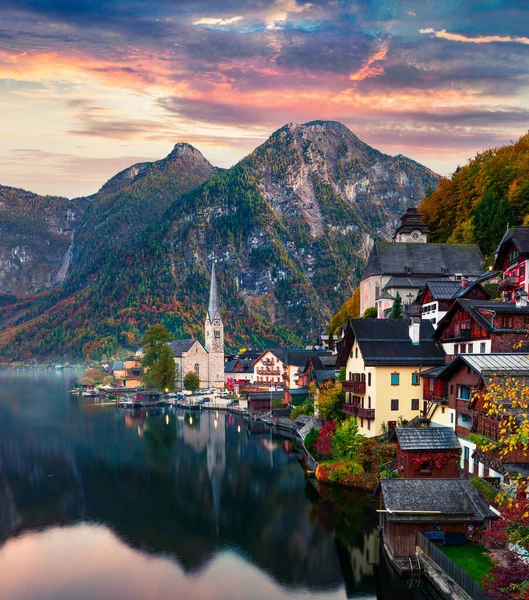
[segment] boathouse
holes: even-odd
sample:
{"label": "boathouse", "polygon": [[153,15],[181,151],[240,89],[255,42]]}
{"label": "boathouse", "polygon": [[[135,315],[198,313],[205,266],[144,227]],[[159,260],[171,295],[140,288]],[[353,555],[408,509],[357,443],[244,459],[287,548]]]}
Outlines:
{"label": "boathouse", "polygon": [[396,465],[400,476],[406,478],[460,478],[460,457],[462,449],[454,430],[448,427],[396,428],[397,444]]}
{"label": "boathouse", "polygon": [[398,567],[398,559],[407,559],[416,555],[416,530],[424,534],[426,538],[436,539],[448,544],[456,544],[479,541],[480,535],[479,529],[484,526],[488,528],[495,515],[480,496],[468,479],[426,479],[416,478],[414,479],[381,479],[382,508],[380,512],[380,525],[383,532],[384,544],[390,559]]}

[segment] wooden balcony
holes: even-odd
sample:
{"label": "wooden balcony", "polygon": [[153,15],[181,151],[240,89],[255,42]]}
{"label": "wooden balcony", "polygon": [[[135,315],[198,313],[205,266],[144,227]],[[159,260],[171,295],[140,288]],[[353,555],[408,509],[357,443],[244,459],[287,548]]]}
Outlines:
{"label": "wooden balcony", "polygon": [[438,396],[432,395],[430,399],[431,402],[435,404],[446,405],[450,402],[449,401],[448,396]]}
{"label": "wooden balcony", "polygon": [[364,394],[366,391],[366,381],[355,381],[347,380],[342,383],[342,388],[344,392],[348,392]]}
{"label": "wooden balcony", "polygon": [[364,408],[360,406],[353,404],[342,404],[342,410],[345,414],[352,415],[356,415],[357,417],[369,419],[370,420],[375,419],[375,409],[369,408]]}
{"label": "wooden balcony", "polygon": [[463,413],[471,415],[473,411],[469,408],[469,400],[461,399],[456,399],[456,410],[459,412],[463,412]]}
{"label": "wooden balcony", "polygon": [[465,439],[469,439],[469,436],[471,432],[471,429],[457,425],[456,424],[455,431],[457,436]]}
{"label": "wooden balcony", "polygon": [[513,277],[508,277],[503,280],[499,283],[499,291],[506,292],[515,290],[519,287],[520,283],[520,277],[515,276]]}

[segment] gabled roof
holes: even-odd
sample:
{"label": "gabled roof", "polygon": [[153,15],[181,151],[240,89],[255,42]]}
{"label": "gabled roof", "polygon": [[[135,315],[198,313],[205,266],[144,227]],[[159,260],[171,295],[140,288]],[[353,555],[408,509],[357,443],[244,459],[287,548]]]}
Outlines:
{"label": "gabled roof", "polygon": [[507,229],[495,252],[497,256],[495,261],[494,268],[499,270],[503,270],[503,265],[508,247],[509,247],[511,242],[515,245],[519,253],[529,253],[529,227],[514,227],[510,229]]}
{"label": "gabled roof", "polygon": [[397,428],[396,433],[398,441],[402,450],[461,450],[461,446],[454,430],[448,427],[429,427],[425,428],[417,427],[409,427],[405,428]]}
{"label": "gabled roof", "polygon": [[195,339],[188,339],[184,340],[174,340],[168,343],[175,357],[179,357],[183,355],[183,353],[188,352],[197,340]]}
{"label": "gabled roof", "polygon": [[523,315],[529,316],[529,306],[523,307],[517,307],[514,302],[498,302],[487,300],[458,299],[453,302],[445,316],[439,321],[435,335],[436,339],[440,339],[442,333],[449,325],[453,316],[460,307],[480,325],[488,332],[518,333],[522,334],[526,333],[524,329],[506,329],[495,327],[493,325],[492,313],[498,314]]}
{"label": "gabled roof", "polygon": [[428,288],[434,300],[444,301],[445,300],[450,300],[454,294],[460,291],[462,287],[461,282],[447,279],[442,280],[428,280],[425,285],[424,296],[426,293],[426,288]]}
{"label": "gabled roof", "polygon": [[388,512],[387,517],[388,521],[435,521],[440,519],[443,514],[443,520],[470,522],[481,522],[486,518],[495,517],[469,480],[459,479],[381,479],[381,485],[384,505]]}
{"label": "gabled roof", "polygon": [[288,365],[303,367],[305,366],[308,358],[312,356],[317,357],[332,356],[332,352],[327,350],[290,350],[288,349],[284,351],[284,363]]}
{"label": "gabled roof", "polygon": [[446,355],[441,345],[433,341],[432,337],[434,332],[433,325],[428,321],[420,321],[420,344],[413,344],[410,337],[408,321],[403,319],[354,319],[349,322],[349,327],[336,366],[346,366],[348,356],[356,338],[357,339],[362,357],[366,366],[389,365],[415,365],[434,366],[444,364]]}
{"label": "gabled roof", "polygon": [[383,290],[393,289],[398,288],[411,288],[409,289],[423,288],[427,281],[423,278],[408,277],[400,276],[392,276],[388,282],[384,287]]}
{"label": "gabled roof", "polygon": [[376,274],[430,277],[447,276],[459,273],[465,276],[478,276],[483,273],[484,263],[483,256],[478,246],[474,244],[449,244],[376,242],[371,252],[363,278]]}
{"label": "gabled roof", "polygon": [[112,369],[113,371],[118,370],[123,370],[124,368],[124,361],[122,360],[116,360],[114,361],[113,362]]}
{"label": "gabled roof", "polygon": [[484,377],[488,377],[495,374],[499,376],[522,377],[529,377],[529,356],[525,353],[507,353],[503,354],[460,354],[450,363],[445,367],[439,375],[439,378],[446,380],[464,364],[468,365],[476,372]]}

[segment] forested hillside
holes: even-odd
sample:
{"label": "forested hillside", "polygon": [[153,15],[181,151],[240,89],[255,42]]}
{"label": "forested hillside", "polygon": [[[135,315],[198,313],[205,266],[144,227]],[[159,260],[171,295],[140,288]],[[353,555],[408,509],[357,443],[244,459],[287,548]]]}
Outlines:
{"label": "forested hillside", "polygon": [[435,242],[478,243],[485,255],[491,254],[499,242],[507,225],[521,225],[529,215],[529,134],[525,134],[514,144],[484,151],[478,155],[465,166],[457,169],[450,179],[441,178],[437,190],[426,197],[419,206],[431,230],[430,241]]}
{"label": "forested hillside", "polygon": [[[327,321],[356,286],[373,240],[389,237],[398,218],[408,206],[417,204],[429,187],[436,187],[437,175],[403,156],[391,157],[367,146],[340,123],[315,122],[304,125],[289,124],[272,135],[270,139],[231,169],[209,176],[200,158],[191,170],[198,178],[181,177],[183,168],[169,169],[164,162],[138,165],[114,177],[92,200],[74,240],[68,279],[61,287],[31,298],[0,302],[0,358],[9,359],[54,356],[103,358],[136,346],[147,326],[160,321],[177,337],[202,336],[211,262],[215,259],[228,348],[306,344],[321,332]],[[196,151],[185,144],[186,166]],[[191,190],[182,194],[182,182]],[[208,179],[197,187],[200,177]]]}

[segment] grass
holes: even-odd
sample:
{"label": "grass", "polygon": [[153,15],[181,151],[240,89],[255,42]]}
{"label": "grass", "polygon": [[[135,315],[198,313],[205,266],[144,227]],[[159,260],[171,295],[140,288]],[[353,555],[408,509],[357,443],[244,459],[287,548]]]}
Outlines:
{"label": "grass", "polygon": [[484,577],[489,574],[492,566],[492,562],[489,556],[488,550],[480,546],[467,545],[469,546],[439,546],[440,549],[463,570],[479,584],[482,585]]}

